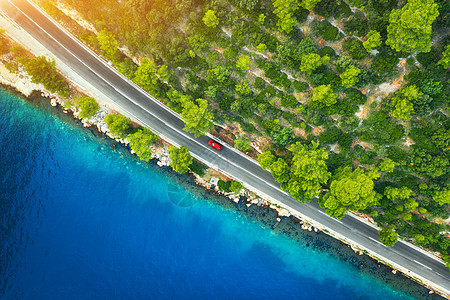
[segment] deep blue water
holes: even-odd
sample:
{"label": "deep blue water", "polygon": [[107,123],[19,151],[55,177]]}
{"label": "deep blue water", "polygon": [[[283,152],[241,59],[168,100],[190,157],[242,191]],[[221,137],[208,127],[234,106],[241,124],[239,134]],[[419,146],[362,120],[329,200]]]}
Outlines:
{"label": "deep blue water", "polygon": [[[50,113],[0,90],[0,192],[1,259],[0,264],[0,299],[146,299],[153,298],[216,299],[279,299],[283,297],[302,299],[396,299],[407,298],[404,294],[368,275],[361,274],[355,267],[297,243],[214,203],[196,198],[171,183],[170,179],[139,163],[135,159],[100,142],[90,133],[66,123]],[[181,200],[191,202],[190,206],[174,204]]]}

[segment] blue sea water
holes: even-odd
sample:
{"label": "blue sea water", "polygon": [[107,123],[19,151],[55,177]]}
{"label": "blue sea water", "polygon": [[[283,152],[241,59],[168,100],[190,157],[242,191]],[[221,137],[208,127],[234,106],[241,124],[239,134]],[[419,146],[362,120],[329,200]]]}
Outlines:
{"label": "blue sea water", "polygon": [[[368,275],[362,274],[353,266],[323,253],[301,245],[234,212],[204,199],[198,199],[174,185],[169,178],[101,142],[90,133],[66,123],[44,109],[39,109],[17,97],[0,90],[0,192],[0,226],[1,230],[0,295],[2,299],[257,299],[277,299],[288,297],[299,299],[404,299],[407,295]],[[178,199],[188,199],[191,205],[179,205]]]}

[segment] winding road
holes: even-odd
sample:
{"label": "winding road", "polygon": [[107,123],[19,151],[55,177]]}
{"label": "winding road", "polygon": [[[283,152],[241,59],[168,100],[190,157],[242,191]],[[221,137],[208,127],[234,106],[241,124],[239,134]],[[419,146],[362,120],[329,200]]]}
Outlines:
{"label": "winding road", "polygon": [[119,110],[144,126],[148,126],[157,133],[170,142],[177,145],[183,145],[190,148],[192,155],[212,167],[220,170],[240,181],[246,186],[269,198],[275,199],[280,202],[293,213],[320,224],[336,235],[344,238],[348,241],[356,244],[385,261],[394,264],[407,274],[433,284],[434,287],[450,295],[450,273],[443,263],[420,250],[403,242],[398,242],[394,247],[388,248],[381,244],[378,239],[378,233],[376,229],[355,217],[349,215],[340,220],[329,217],[314,201],[308,204],[303,204],[295,200],[279,188],[279,184],[275,182],[270,173],[261,169],[257,162],[225,144],[220,153],[208,145],[209,136],[196,137],[183,131],[184,124],[177,114],[171,111],[157,100],[119,74],[103,60],[97,56],[64,30],[32,4],[25,0],[0,0],[0,10],[7,16],[32,36],[66,65],[89,82],[94,83],[95,87],[115,103]]}

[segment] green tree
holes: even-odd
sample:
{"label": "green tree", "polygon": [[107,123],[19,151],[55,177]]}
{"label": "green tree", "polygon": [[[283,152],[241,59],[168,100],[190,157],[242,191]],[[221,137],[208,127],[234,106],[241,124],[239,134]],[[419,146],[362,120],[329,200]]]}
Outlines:
{"label": "green tree", "polygon": [[50,61],[43,56],[40,56],[33,59],[23,60],[23,63],[26,71],[31,77],[33,83],[42,83],[47,90],[53,93],[57,92],[63,97],[68,95],[69,91],[65,81],[64,77],[59,74],[56,69],[56,65],[54,60]]}
{"label": "green tree", "polygon": [[266,151],[266,152],[259,154],[258,155],[258,161],[262,169],[266,170],[270,168],[271,165],[275,162],[276,158],[270,151]]}
{"label": "green tree", "polygon": [[187,172],[189,168],[193,161],[193,159],[189,152],[191,150],[183,146],[179,148],[178,148],[174,146],[169,146],[168,150],[169,152],[169,159],[171,160],[170,165],[174,170],[175,171],[182,174]]}
{"label": "green tree", "polygon": [[363,42],[363,45],[367,52],[370,52],[375,48],[381,45],[382,43],[381,36],[379,32],[375,30],[370,30],[367,35],[367,38],[365,42]]}
{"label": "green tree", "polygon": [[310,74],[316,69],[322,65],[324,65],[328,63],[330,59],[330,57],[326,55],[323,57],[315,53],[310,53],[302,56],[300,70],[305,73]]}
{"label": "green tree", "polygon": [[271,0],[274,7],[274,13],[277,17],[277,25],[280,30],[289,33],[291,32],[293,27],[297,24],[297,21],[294,14],[298,10],[299,6],[299,1],[295,0]]}
{"label": "green tree", "polygon": [[248,70],[250,62],[250,57],[246,55],[240,55],[240,56],[236,63],[236,67],[241,70],[241,71],[245,73]]}
{"label": "green tree", "polygon": [[233,194],[237,195],[239,194],[243,187],[243,186],[239,181],[233,180],[230,185],[230,191],[234,193]]}
{"label": "green tree", "polygon": [[108,126],[110,133],[121,138],[125,138],[130,128],[131,128],[130,119],[125,117],[125,116],[118,114],[109,114],[104,118],[105,122]]}
{"label": "green tree", "polygon": [[277,182],[282,183],[287,182],[289,179],[289,167],[285,160],[281,159],[283,158],[279,158],[270,166],[269,170],[271,171],[273,177]]}
{"label": "green tree", "polygon": [[450,190],[446,190],[448,189],[441,191],[435,191],[434,195],[433,196],[433,200],[440,204],[438,205],[450,204]]}
{"label": "green tree", "polygon": [[447,173],[447,169],[449,165],[449,161],[447,157],[443,155],[437,156],[432,155],[425,150],[421,148],[414,148],[410,156],[410,162],[414,170],[419,173],[423,175],[429,176],[433,178],[441,176]]}
{"label": "green tree", "polygon": [[218,26],[219,24],[219,20],[216,16],[214,11],[212,10],[208,10],[205,14],[202,20],[206,26],[214,28]]}
{"label": "green tree", "polygon": [[97,38],[98,42],[103,55],[107,58],[111,60],[115,63],[119,61],[120,56],[118,48],[120,45],[118,41],[116,39],[113,33],[109,32],[105,30],[102,30],[98,33]]}
{"label": "green tree", "polygon": [[398,199],[403,200],[407,199],[411,196],[412,192],[413,191],[404,186],[400,188],[396,188],[391,186],[387,186],[384,191],[384,195],[389,199]]}
{"label": "green tree", "polygon": [[381,172],[392,173],[394,169],[397,164],[397,163],[392,160],[388,158],[384,160],[379,161],[378,167]]}
{"label": "green tree", "polygon": [[376,173],[365,172],[359,168],[352,171],[352,166],[345,166],[340,168],[332,179],[329,192],[322,197],[319,201],[320,206],[325,209],[328,215],[336,217],[338,219],[344,217],[348,210],[354,210],[356,211],[364,209],[369,206],[376,205],[380,197],[373,189],[374,185],[373,181],[376,177]]}
{"label": "green tree", "polygon": [[265,53],[264,52],[267,48],[266,44],[262,43],[261,43],[256,47],[257,51],[257,52],[261,53]]}
{"label": "green tree", "polygon": [[98,104],[94,98],[90,97],[83,97],[78,100],[78,104],[81,110],[79,116],[84,119],[93,116],[100,108]]}
{"label": "green tree", "polygon": [[318,3],[322,0],[303,0],[301,4],[302,7],[310,11],[313,10],[317,3]]}
{"label": "green tree", "polygon": [[386,44],[396,51],[409,52],[430,52],[431,46],[432,22],[436,19],[439,14],[438,9],[438,5],[432,0],[409,0],[400,10],[393,10],[389,17],[389,25],[387,28],[388,34]]}
{"label": "green tree", "polygon": [[441,60],[437,63],[441,65],[446,69],[450,68],[450,45],[447,45],[444,52],[443,51]]}
{"label": "green tree", "polygon": [[398,240],[398,233],[397,233],[391,228],[384,228],[380,230],[379,231],[379,238],[380,240],[385,246],[390,247],[394,246]]}
{"label": "green tree", "polygon": [[241,82],[236,85],[235,89],[237,93],[243,96],[244,96],[248,95],[251,91],[252,90],[250,86],[247,81],[243,80]]}
{"label": "green tree", "polygon": [[165,65],[156,66],[149,58],[145,57],[141,61],[140,65],[137,69],[134,75],[134,82],[141,86],[152,94],[159,96],[161,94],[161,90],[162,82],[168,81],[170,77],[170,73]]}
{"label": "green tree", "polygon": [[184,129],[186,132],[193,133],[196,138],[204,134],[213,128],[214,124],[210,121],[213,119],[213,115],[208,109],[208,103],[206,99],[198,98],[196,101],[197,104],[191,101],[186,101],[183,105],[183,109],[180,115],[186,124],[185,125]]}
{"label": "green tree", "polygon": [[207,73],[210,80],[211,81],[216,81],[220,83],[223,83],[229,78],[230,74],[230,73],[226,67],[219,65],[214,68],[209,70],[208,71]]}
{"label": "green tree", "polygon": [[327,166],[325,162],[329,155],[322,149],[318,149],[318,144],[314,143],[311,145],[307,146],[298,142],[291,146],[290,150],[294,156],[293,157],[290,170],[290,179],[287,185],[283,188],[292,195],[296,200],[307,201],[318,195],[320,189],[322,184],[326,184],[331,175],[327,170]]}
{"label": "green tree", "polygon": [[144,128],[143,130],[141,129],[134,133],[128,136],[130,143],[131,149],[136,153],[140,160],[148,162],[151,158],[152,151],[150,147],[158,138],[158,136],[154,134],[149,128]]}
{"label": "green tree", "polygon": [[414,113],[413,101],[422,97],[423,95],[415,85],[411,85],[401,89],[395,93],[394,97],[390,99],[390,101],[392,108],[390,112],[392,116],[398,119],[402,119],[409,120],[412,113]]}
{"label": "green tree", "polygon": [[325,107],[330,106],[336,103],[337,99],[336,100],[337,95],[334,93],[332,88],[330,84],[326,85],[321,85],[317,87],[313,90],[313,94],[311,99],[311,103],[313,107]]}
{"label": "green tree", "polygon": [[340,74],[340,77],[342,81],[342,85],[347,88],[349,88],[355,85],[359,80],[359,78],[358,77],[361,72],[362,71],[358,68],[352,65],[350,65],[344,72]]}
{"label": "green tree", "polygon": [[239,150],[243,151],[247,151],[250,147],[251,146],[250,142],[246,139],[242,137],[239,137],[239,138],[235,140],[235,144],[234,147]]}

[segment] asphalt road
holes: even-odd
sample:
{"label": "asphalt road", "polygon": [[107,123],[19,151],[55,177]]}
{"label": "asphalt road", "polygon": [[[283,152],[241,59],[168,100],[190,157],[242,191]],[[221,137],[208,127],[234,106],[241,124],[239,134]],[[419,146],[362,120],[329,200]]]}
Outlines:
{"label": "asphalt road", "polygon": [[279,184],[274,181],[270,173],[261,169],[256,162],[230,147],[225,145],[219,153],[207,144],[209,137],[205,136],[196,138],[182,130],[184,123],[176,114],[170,111],[156,99],[145,93],[116,72],[104,62],[62,30],[32,5],[24,0],[0,0],[0,9],[74,71],[90,82],[95,84],[96,88],[112,100],[124,112],[142,124],[149,127],[172,143],[190,148],[193,155],[212,166],[225,172],[249,186],[283,203],[292,211],[296,211],[328,228],[349,240],[354,242],[385,260],[390,260],[418,276],[432,282],[445,292],[450,293],[450,272],[441,262],[399,241],[393,248],[387,248],[379,242],[377,230],[353,217],[347,216],[339,221],[328,216],[314,201],[308,204],[304,204],[297,202],[279,188]]}

